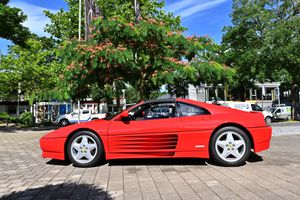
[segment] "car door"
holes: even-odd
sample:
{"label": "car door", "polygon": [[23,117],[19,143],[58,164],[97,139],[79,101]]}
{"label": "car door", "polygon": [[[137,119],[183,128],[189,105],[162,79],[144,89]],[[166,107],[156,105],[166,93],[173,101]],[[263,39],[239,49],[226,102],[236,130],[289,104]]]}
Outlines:
{"label": "car door", "polygon": [[82,110],[80,117],[80,121],[83,122],[90,120],[91,116],[90,111],[88,110]]}
{"label": "car door", "polygon": [[[182,124],[183,132],[181,135],[181,140],[180,151],[186,152],[195,151],[199,152],[200,151],[207,152],[208,147],[208,143],[212,130],[215,126],[215,122],[213,120],[211,115],[208,110],[198,106],[186,103],[181,102],[177,102],[178,112],[179,110],[180,117]],[[207,155],[202,155],[205,156]]]}
{"label": "car door", "polygon": [[282,117],[282,110],[283,109],[279,108],[275,111],[276,119],[281,119]]}
{"label": "car door", "polygon": [[129,111],[129,119],[123,120],[116,120],[112,121],[108,130],[108,144],[110,153],[121,154],[127,157],[155,157],[172,156],[174,155],[178,145],[178,135],[182,130],[180,119],[176,115],[176,109],[175,102],[164,102],[162,103],[146,103],[130,110]]}
{"label": "car door", "polygon": [[70,113],[70,118],[68,119],[70,123],[74,123],[78,122],[78,111],[73,111],[75,112]]}

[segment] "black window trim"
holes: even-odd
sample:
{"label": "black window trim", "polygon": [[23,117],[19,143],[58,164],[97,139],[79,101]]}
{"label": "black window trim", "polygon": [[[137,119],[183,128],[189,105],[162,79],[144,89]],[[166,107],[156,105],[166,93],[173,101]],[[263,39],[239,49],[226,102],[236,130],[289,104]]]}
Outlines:
{"label": "black window trim", "polygon": [[[211,114],[207,109],[197,105],[184,102],[178,101],[176,101],[176,111],[178,111],[179,115],[179,117],[191,117],[198,116],[207,115],[211,115]],[[179,103],[191,106],[204,110],[206,112],[205,114],[190,116],[183,116],[182,113],[180,106],[180,105]]]}
{"label": "black window trim", "polygon": [[[170,100],[158,101],[160,100],[154,101],[145,101],[143,104],[139,105],[140,106],[154,105],[161,104],[170,103],[174,103],[175,107],[175,114],[177,111],[177,107],[175,99],[174,100],[172,99],[168,99]],[[159,118],[147,119],[139,120],[137,121],[152,120],[168,119],[174,118],[178,118],[180,116],[175,115],[174,117],[164,118]],[[132,109],[133,110],[138,107],[138,106],[137,106],[133,108],[128,111],[129,113]]]}
{"label": "black window trim", "polygon": [[[175,107],[175,113],[177,113],[177,105],[175,99],[174,100],[172,99],[168,99],[170,100],[158,101],[159,100],[155,101],[147,101],[140,105],[132,108],[133,109],[128,110],[128,112],[129,112],[140,106],[152,105],[159,104],[170,103],[174,103]],[[164,118],[159,118],[147,119],[139,120],[137,121],[154,120],[160,120],[164,119],[164,120],[166,119],[177,118],[180,116],[175,115],[174,117]]]}

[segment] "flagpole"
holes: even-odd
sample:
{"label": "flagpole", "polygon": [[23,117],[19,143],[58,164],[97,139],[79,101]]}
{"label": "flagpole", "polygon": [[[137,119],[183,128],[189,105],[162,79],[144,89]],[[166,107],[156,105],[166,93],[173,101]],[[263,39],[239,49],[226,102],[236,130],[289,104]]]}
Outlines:
{"label": "flagpole", "polygon": [[[83,1],[79,0],[79,16],[78,21],[79,19],[78,30],[78,41],[82,40],[81,39],[81,9],[82,5],[81,7],[82,2]],[[80,100],[78,100],[78,125],[80,122]]]}

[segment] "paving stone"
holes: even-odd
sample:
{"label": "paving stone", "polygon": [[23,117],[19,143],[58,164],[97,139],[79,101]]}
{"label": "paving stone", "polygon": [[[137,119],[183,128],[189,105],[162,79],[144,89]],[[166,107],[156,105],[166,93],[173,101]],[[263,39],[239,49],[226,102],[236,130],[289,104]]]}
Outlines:
{"label": "paving stone", "polygon": [[193,163],[188,160],[177,161],[168,159],[159,161],[154,159],[142,161],[137,160],[112,162],[91,168],[77,168],[70,164],[65,164],[47,159],[42,159],[38,139],[47,132],[29,131],[18,131],[13,133],[0,132],[0,140],[2,144],[0,148],[0,199],[20,199],[25,200],[29,199],[44,200],[62,199],[103,200],[120,199],[167,200],[186,199],[190,200],[205,199],[228,199],[232,200],[237,199],[253,200],[257,199],[274,200],[280,199],[295,200],[300,200],[300,158],[299,149],[300,134],[277,136],[272,138],[271,149],[253,156],[244,166],[232,168],[222,167],[207,163],[203,160]]}

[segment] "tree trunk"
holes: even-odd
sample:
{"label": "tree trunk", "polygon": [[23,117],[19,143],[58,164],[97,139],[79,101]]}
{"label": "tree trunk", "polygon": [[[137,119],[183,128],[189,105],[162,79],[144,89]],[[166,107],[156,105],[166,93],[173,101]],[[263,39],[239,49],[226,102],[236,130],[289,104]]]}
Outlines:
{"label": "tree trunk", "polygon": [[120,103],[120,97],[119,94],[116,98],[116,110],[118,113],[121,109],[119,108],[121,108]]}
{"label": "tree trunk", "polygon": [[292,109],[292,111],[291,116],[293,120],[296,120],[297,118],[297,113],[296,111],[298,102],[297,104],[297,102],[298,97],[297,93],[298,89],[296,84],[294,83],[292,84],[291,93]]}
{"label": "tree trunk", "polygon": [[97,104],[97,112],[100,113],[100,101],[98,101]]}

